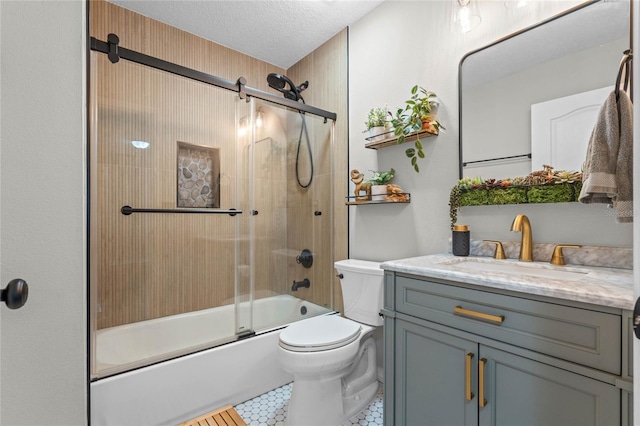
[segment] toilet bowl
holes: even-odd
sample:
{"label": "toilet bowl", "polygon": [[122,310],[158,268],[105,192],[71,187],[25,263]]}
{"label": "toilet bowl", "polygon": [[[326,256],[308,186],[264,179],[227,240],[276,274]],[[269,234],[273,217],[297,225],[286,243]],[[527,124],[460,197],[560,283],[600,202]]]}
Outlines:
{"label": "toilet bowl", "polygon": [[382,304],[383,271],[379,267],[380,263],[350,259],[334,263],[341,279],[345,311],[346,318],[334,314],[315,317],[300,321],[289,326],[280,333],[278,355],[283,369],[294,376],[293,386],[286,423],[292,425],[339,425],[365,408],[373,399],[378,392],[376,349],[372,331],[383,323],[379,315]]}

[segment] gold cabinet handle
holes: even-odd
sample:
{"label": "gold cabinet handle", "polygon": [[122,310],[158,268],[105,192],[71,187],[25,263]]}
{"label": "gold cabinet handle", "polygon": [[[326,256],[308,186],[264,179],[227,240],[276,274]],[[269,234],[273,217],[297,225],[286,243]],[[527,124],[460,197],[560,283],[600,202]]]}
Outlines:
{"label": "gold cabinet handle", "polygon": [[504,315],[500,315],[500,316],[483,313],[462,308],[461,306],[455,306],[454,310],[454,314],[487,321],[499,324],[503,322],[505,318]]}
{"label": "gold cabinet handle", "polygon": [[466,353],[466,362],[465,385],[465,397],[467,401],[471,401],[473,399],[474,395],[471,390],[472,388],[472,376],[471,372],[472,368],[472,360],[475,354],[471,353]]}
{"label": "gold cabinet handle", "polygon": [[487,360],[483,358],[479,360],[479,373],[478,371],[479,377],[479,394],[478,396],[480,409],[486,406],[487,402],[484,396],[484,373],[485,367]]}

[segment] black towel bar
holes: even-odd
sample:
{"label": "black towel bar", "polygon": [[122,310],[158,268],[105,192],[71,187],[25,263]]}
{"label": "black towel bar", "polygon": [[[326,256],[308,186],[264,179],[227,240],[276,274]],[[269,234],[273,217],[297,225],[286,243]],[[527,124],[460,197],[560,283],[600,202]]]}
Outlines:
{"label": "black towel bar", "polygon": [[463,166],[466,166],[470,164],[471,164],[496,161],[503,160],[521,158],[525,158],[525,157],[530,159],[532,155],[533,154],[530,153],[526,154],[518,155],[502,157],[488,159],[472,161],[467,162],[463,162]]}
{"label": "black towel bar", "polygon": [[124,215],[130,215],[133,213],[162,213],[195,214],[227,214],[231,216],[242,214],[242,210],[230,209],[226,210],[214,209],[163,209],[138,208],[134,208],[125,205],[121,209],[121,213]]}

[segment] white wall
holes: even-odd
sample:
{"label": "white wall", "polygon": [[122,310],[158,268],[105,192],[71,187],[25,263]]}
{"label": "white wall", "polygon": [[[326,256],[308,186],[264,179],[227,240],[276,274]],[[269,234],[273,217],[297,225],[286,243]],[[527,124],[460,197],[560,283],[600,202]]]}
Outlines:
{"label": "white wall", "polygon": [[2,326],[0,381],[1,398],[0,421],[1,425],[79,425],[87,423],[85,239],[86,192],[85,183],[85,76],[86,4],[83,0],[63,1],[1,1],[0,22],[1,157],[0,166],[2,204],[0,212],[1,286],[19,276],[29,283],[29,297],[25,306],[15,311],[0,306]]}
{"label": "white wall", "polygon": [[[577,1],[536,1],[521,10],[507,9],[502,1],[481,1],[479,5],[483,20],[480,26],[464,35],[451,25],[451,14],[455,1],[387,1],[350,27],[349,56],[350,139],[349,168],[362,171],[395,168],[397,172],[395,182],[412,195],[411,204],[355,206],[350,208],[350,257],[380,261],[447,251],[450,234],[449,193],[458,178],[458,64],[464,54],[581,3]],[[535,242],[580,242],[584,244],[631,246],[631,225],[616,225],[603,206],[574,205],[510,206],[491,208],[462,209],[458,222],[471,225],[472,238],[499,238],[503,240],[519,240],[520,235],[508,232],[514,214],[525,213],[531,218]],[[414,84],[419,84],[437,93],[440,100],[439,117],[447,131],[424,142],[427,158],[420,161],[420,174],[413,172],[404,153],[406,146],[396,146],[377,151],[364,149],[363,121],[370,107],[389,105],[392,109],[402,106]]]}

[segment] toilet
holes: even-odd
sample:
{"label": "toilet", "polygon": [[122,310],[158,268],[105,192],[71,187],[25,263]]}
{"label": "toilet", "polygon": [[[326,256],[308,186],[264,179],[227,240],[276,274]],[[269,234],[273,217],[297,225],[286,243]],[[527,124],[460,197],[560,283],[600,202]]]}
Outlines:
{"label": "toilet", "polygon": [[375,341],[372,335],[376,327],[384,324],[379,314],[382,307],[383,273],[378,262],[350,259],[339,261],[334,264],[340,278],[344,305],[344,318],[338,315],[323,315],[296,322],[282,331],[279,338],[278,356],[283,369],[295,376],[286,421],[288,425],[322,426],[339,425],[362,410],[373,400],[378,390],[378,378]]}

